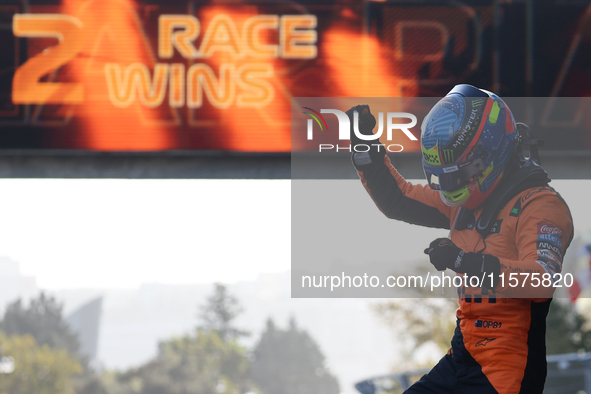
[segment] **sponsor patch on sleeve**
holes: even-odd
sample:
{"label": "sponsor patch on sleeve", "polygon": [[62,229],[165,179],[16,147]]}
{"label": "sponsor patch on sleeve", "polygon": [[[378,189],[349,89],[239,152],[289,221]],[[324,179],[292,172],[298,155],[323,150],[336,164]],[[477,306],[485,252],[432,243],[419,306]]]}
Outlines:
{"label": "sponsor patch on sleeve", "polygon": [[562,237],[564,233],[563,232],[559,227],[553,224],[549,223],[539,222],[537,226],[539,235],[546,234],[553,234],[559,236],[557,237]]}
{"label": "sponsor patch on sleeve", "polygon": [[536,261],[537,264],[541,265],[544,270],[548,273],[552,275],[561,272],[561,265],[556,262],[542,256],[539,256],[539,257]]}
{"label": "sponsor patch on sleeve", "polygon": [[562,263],[560,259],[552,252],[548,250],[542,249],[541,250],[537,250],[537,255],[538,255],[540,259],[546,259],[554,263],[561,265]]}
{"label": "sponsor patch on sleeve", "polygon": [[554,282],[559,279],[554,275],[560,272],[561,272],[561,267],[557,264],[541,258],[537,260],[536,259],[536,263],[540,265],[544,270],[544,271],[550,275],[550,280],[554,285]]}
{"label": "sponsor patch on sleeve", "polygon": [[563,230],[551,223],[545,222],[539,222],[537,225],[537,244],[536,244],[538,256],[545,256],[545,259],[556,261],[560,264],[563,257],[562,252],[562,238],[564,234]]}
{"label": "sponsor patch on sleeve", "polygon": [[561,249],[562,249],[562,243],[561,238],[554,234],[539,234],[538,237],[538,241],[541,242],[548,242]]}
{"label": "sponsor patch on sleeve", "polygon": [[538,241],[537,244],[537,249],[540,250],[548,250],[552,252],[560,259],[562,259],[562,253],[561,248],[558,247],[548,242],[544,241]]}

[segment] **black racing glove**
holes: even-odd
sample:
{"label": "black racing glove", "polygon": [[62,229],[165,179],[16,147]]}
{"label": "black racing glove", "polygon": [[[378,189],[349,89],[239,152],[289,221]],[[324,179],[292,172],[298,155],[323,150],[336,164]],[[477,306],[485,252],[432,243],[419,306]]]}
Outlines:
{"label": "black racing glove", "polygon": [[[468,277],[477,276],[487,288],[494,289],[499,281],[500,269],[500,262],[498,258],[492,255],[469,252],[467,253],[458,247],[449,238],[440,238],[433,241],[424,252],[429,255],[430,261],[438,271],[443,271],[448,268],[457,273],[466,274]],[[492,273],[492,284],[489,275]]]}
{"label": "black racing glove", "polygon": [[457,272],[456,267],[460,268],[465,252],[458,247],[448,238],[439,238],[434,240],[424,252],[429,255],[430,261],[438,271],[443,271],[449,268]]}
{"label": "black racing glove", "polygon": [[[372,135],[374,127],[376,126],[376,120],[368,105],[358,105],[349,109],[346,113],[349,118],[351,127],[350,132],[352,157],[355,167],[367,165],[376,162],[382,162],[385,154],[385,147],[379,143],[379,139],[367,140],[360,139],[354,132],[354,111],[358,112],[359,119],[358,130],[363,135]],[[364,145],[356,150],[355,147],[358,145]]]}

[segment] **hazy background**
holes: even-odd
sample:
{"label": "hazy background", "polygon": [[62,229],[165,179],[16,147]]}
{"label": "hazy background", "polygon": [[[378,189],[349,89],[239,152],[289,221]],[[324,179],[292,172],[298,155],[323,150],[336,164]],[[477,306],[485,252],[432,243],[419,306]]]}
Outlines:
{"label": "hazy background", "polygon": [[[1,307],[19,297],[29,298],[44,289],[64,303],[66,315],[97,296],[104,296],[97,357],[101,368],[124,369],[141,364],[155,355],[158,341],[192,330],[196,325],[198,308],[212,291],[214,282],[224,282],[246,310],[235,322],[253,334],[240,342],[249,347],[258,339],[268,317],[272,317],[280,327],[286,327],[291,316],[316,339],[327,358],[327,366],[340,380],[342,393],[354,393],[352,383],[369,376],[388,372],[400,362],[397,339],[369,308],[380,300],[366,299],[290,299],[291,181],[155,180],[0,180],[3,208],[0,214],[0,257],[0,277],[11,278],[0,290]],[[379,213],[374,220],[386,220],[393,236],[392,247],[403,250],[400,260],[392,260],[392,264],[424,258],[421,249],[433,238],[432,229],[422,239],[420,230],[383,218],[368,196],[359,210]],[[591,181],[560,180],[551,182],[571,206],[577,233],[585,235],[591,228],[591,211],[586,208]],[[357,181],[339,181],[353,186]],[[567,255],[578,252],[572,248]],[[359,183],[359,193],[365,193]]]}

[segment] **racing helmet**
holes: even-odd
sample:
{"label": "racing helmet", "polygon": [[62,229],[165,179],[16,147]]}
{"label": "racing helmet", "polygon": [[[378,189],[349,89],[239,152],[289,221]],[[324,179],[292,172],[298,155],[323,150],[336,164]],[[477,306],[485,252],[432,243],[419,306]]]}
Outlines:
{"label": "racing helmet", "polygon": [[493,93],[465,84],[456,86],[430,110],[421,125],[421,144],[423,169],[430,187],[439,191],[442,199],[448,206],[461,206],[471,210],[478,207],[497,186],[516,150],[517,136],[515,120],[510,110],[501,98]]}

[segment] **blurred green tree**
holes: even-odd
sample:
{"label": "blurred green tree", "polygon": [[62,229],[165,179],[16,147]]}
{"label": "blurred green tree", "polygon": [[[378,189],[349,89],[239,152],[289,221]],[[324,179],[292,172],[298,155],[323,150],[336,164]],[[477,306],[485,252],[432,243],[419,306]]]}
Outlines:
{"label": "blurred green tree", "polygon": [[163,394],[188,394],[192,393],[207,394],[235,394],[244,393],[250,389],[247,375],[249,362],[245,350],[235,342],[227,342],[222,340],[217,331],[197,329],[194,335],[187,335],[170,339],[160,343],[157,358],[135,369],[131,369],[125,373],[106,375],[104,382],[109,392],[113,394]]}
{"label": "blurred green tree", "polygon": [[239,394],[254,390],[253,386],[248,378],[249,362],[246,349],[237,343],[237,339],[247,333],[235,327],[233,321],[243,310],[236,297],[230,294],[223,284],[215,284],[214,292],[200,308],[200,317],[203,324],[193,333],[163,341],[159,345],[157,357],[145,364],[122,373],[112,372],[104,374],[102,381],[110,394],[231,394]]}
{"label": "blurred green tree", "polygon": [[63,305],[57,302],[54,297],[48,297],[43,291],[38,298],[32,300],[27,308],[24,307],[21,298],[8,305],[2,320],[0,322],[0,330],[9,335],[21,335],[28,334],[35,338],[36,342],[40,345],[47,345],[52,348],[59,349],[66,349],[72,356],[78,356],[79,352],[79,342],[77,336],[72,332],[62,316]]}
{"label": "blurred green tree", "polygon": [[106,394],[96,373],[89,368],[86,358],[80,355],[80,347],[77,335],[69,327],[63,316],[63,305],[53,297],[42,292],[37,298],[31,300],[27,307],[23,306],[23,301],[20,299],[8,305],[0,324],[0,330],[9,335],[29,335],[34,338],[35,342],[41,346],[47,346],[53,349],[63,349],[82,366],[82,372],[72,378],[77,394]]}
{"label": "blurred green tree", "polygon": [[243,308],[239,303],[237,298],[230,294],[224,284],[216,283],[213,294],[207,298],[206,304],[201,306],[199,316],[203,323],[202,327],[207,330],[214,330],[218,332],[220,338],[224,341],[231,341],[243,336],[249,335],[247,331],[240,330],[233,325],[233,321],[239,314],[243,312]]}
{"label": "blurred green tree", "polygon": [[16,335],[8,336],[0,331],[0,357],[12,357],[14,361],[14,370],[10,373],[0,374],[0,394],[75,394],[72,376],[82,372],[82,365],[64,349],[58,349],[50,348],[47,344],[39,346],[31,335]]}
{"label": "blurred green tree", "polygon": [[563,299],[554,299],[551,304],[547,319],[546,345],[547,349],[547,354],[559,354],[583,351],[587,352],[591,350],[591,327],[589,322],[586,317],[578,312],[575,305]]}
{"label": "blurred green tree", "polygon": [[325,365],[325,358],[317,344],[307,332],[298,328],[293,317],[287,330],[278,329],[272,319],[268,319],[266,327],[254,349],[251,366],[251,377],[264,394],[339,394],[339,385],[337,379],[329,373]]}
{"label": "blurred green tree", "polygon": [[400,350],[400,360],[397,360],[397,370],[403,371],[411,368],[422,367],[423,363],[416,359],[419,350],[431,344],[437,349],[429,363],[437,361],[449,348],[451,339],[456,325],[455,310],[458,306],[457,299],[443,299],[426,298],[416,299],[406,298],[404,299],[394,299],[373,305],[374,312],[390,327],[396,337]]}

